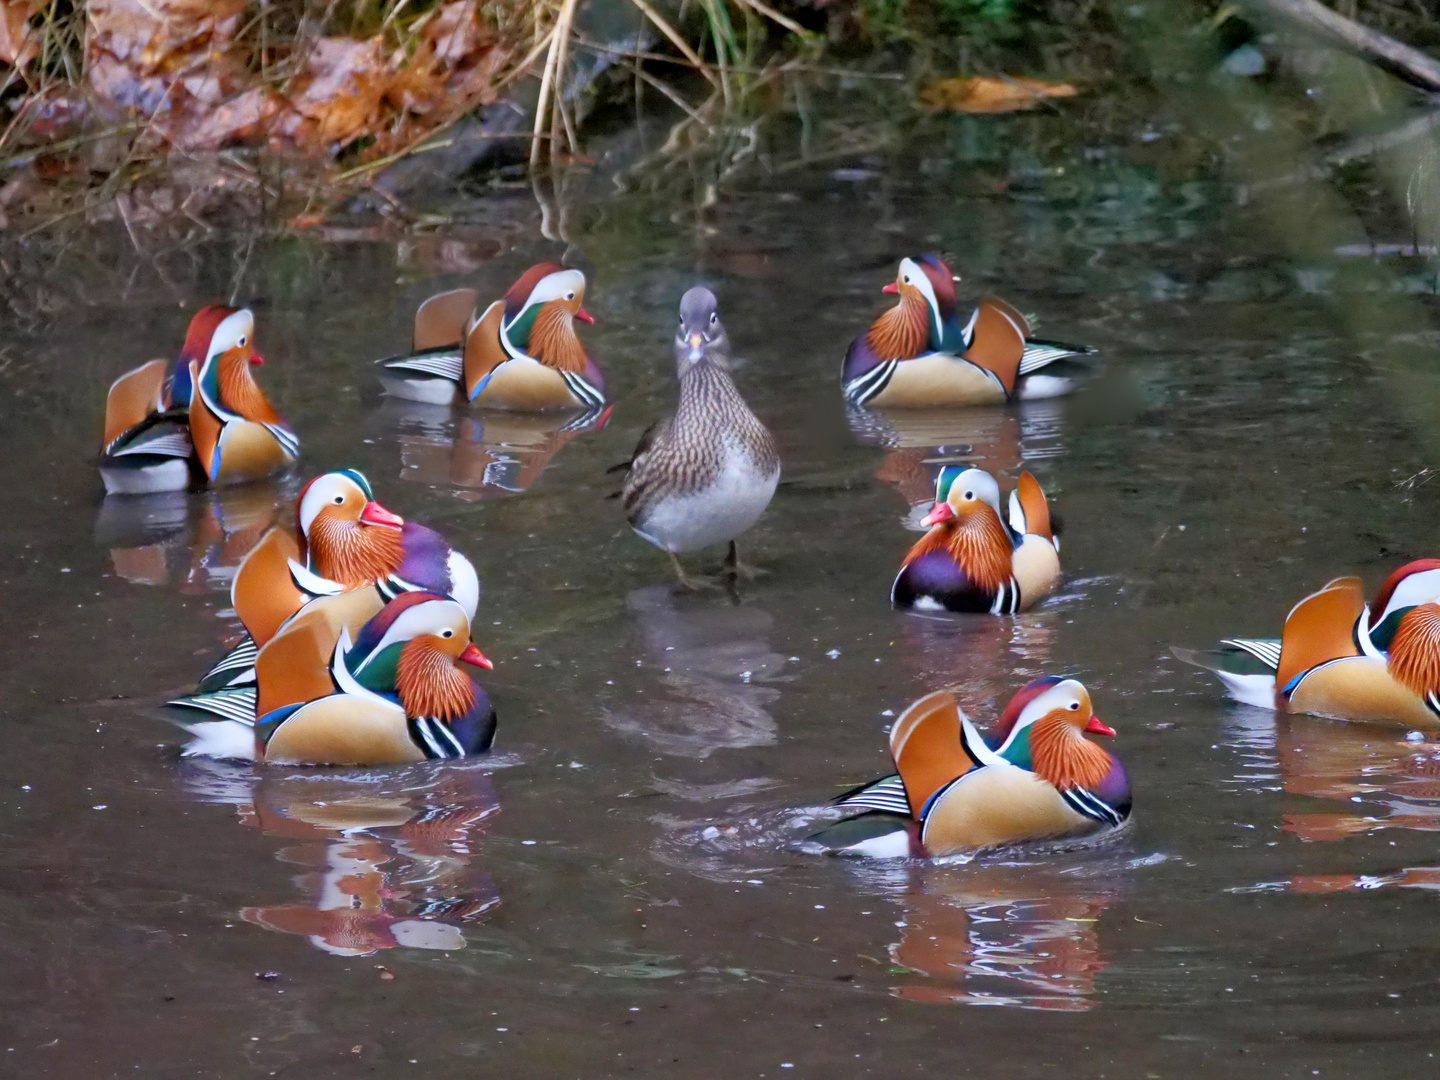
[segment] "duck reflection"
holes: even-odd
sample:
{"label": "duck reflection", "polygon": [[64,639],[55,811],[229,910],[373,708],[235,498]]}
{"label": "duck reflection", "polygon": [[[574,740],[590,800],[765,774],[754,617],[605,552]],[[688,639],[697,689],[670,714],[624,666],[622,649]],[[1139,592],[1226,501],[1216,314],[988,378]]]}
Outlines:
{"label": "duck reflection", "polygon": [[500,902],[493,880],[472,865],[476,843],[500,807],[489,775],[483,768],[458,762],[362,775],[273,770],[245,771],[198,761],[187,763],[189,786],[207,800],[233,804],[243,824],[298,842],[277,851],[278,860],[303,869],[294,881],[304,898],[297,902],[243,908],[243,920],[275,931],[303,936],[319,949],[336,955],[357,956],[397,947],[451,950],[466,947],[462,926],[477,921]]}
{"label": "duck reflection", "polygon": [[929,977],[927,982],[908,982],[891,988],[895,996],[915,1002],[999,1006],[1077,1013],[1094,1008],[1095,979],[1107,964],[1097,932],[1098,922],[1117,890],[1098,881],[1023,866],[970,864],[964,867],[930,869],[903,900],[905,911],[902,938],[890,947],[891,961]]}
{"label": "duck reflection", "polygon": [[884,447],[885,455],[876,471],[876,477],[896,487],[909,505],[908,525],[915,530],[924,531],[919,522],[933,505],[936,479],[941,468],[949,464],[973,464],[995,475],[1016,476],[1024,462],[1059,456],[1064,450],[1062,435],[1062,404],[1056,401],[1037,401],[1012,409],[882,410],[851,406],[846,415],[853,436],[858,442]]}
{"label": "duck reflection", "polygon": [[[892,651],[897,653],[915,685],[951,689],[968,715],[993,715],[1001,711],[1017,683],[1022,684],[1051,672],[1051,649],[1062,622],[1062,612],[1043,607],[1012,617],[911,617],[898,621],[894,632],[902,639]],[[964,681],[956,684],[957,674]],[[964,659],[958,668],[957,657]]]}
{"label": "duck reflection", "polygon": [[446,490],[463,501],[476,501],[527,491],[558,451],[578,436],[603,429],[610,417],[610,406],[565,414],[509,412],[494,410],[456,416],[449,408],[387,398],[381,413],[397,431],[401,457],[400,479]]}
{"label": "duck reflection", "polygon": [[644,658],[641,669],[660,667],[655,689],[646,691],[641,703],[606,713],[605,722],[613,729],[642,739],[662,753],[704,759],[718,749],[771,745],[776,741],[776,724],[770,712],[780,693],[771,684],[782,678],[787,659],[768,643],[773,621],[769,613],[751,604],[733,604],[729,600],[678,594],[668,584],[644,587],[629,594],[625,605],[639,628]]}
{"label": "duck reflection", "polygon": [[141,495],[109,495],[103,500],[95,522],[95,543],[109,548],[115,574],[132,583],[147,585],[177,585],[185,593],[228,591],[238,564],[294,498],[294,486],[268,482],[190,493],[183,491]]}
{"label": "duck reflection", "polygon": [[1344,810],[1282,814],[1283,829],[1306,840],[1327,841],[1384,829],[1399,828],[1427,832],[1440,831],[1440,743],[1408,740],[1395,729],[1295,715],[1276,715],[1276,757],[1285,793],[1343,804]]}

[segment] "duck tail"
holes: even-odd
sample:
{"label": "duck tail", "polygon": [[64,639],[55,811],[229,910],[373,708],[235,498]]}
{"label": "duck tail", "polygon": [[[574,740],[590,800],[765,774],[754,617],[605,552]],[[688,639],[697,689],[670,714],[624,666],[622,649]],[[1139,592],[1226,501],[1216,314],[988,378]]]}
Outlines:
{"label": "duck tail", "polygon": [[1170,651],[1176,659],[1211,672],[1218,677],[1231,697],[1239,703],[1265,709],[1273,709],[1275,705],[1276,679],[1274,672],[1279,660],[1280,641],[1272,639],[1226,639],[1219,650],[1205,652],[1173,646]]}
{"label": "duck tail", "polygon": [[183,757],[208,757],[223,760],[255,761],[257,757],[256,739],[254,727],[235,720],[219,720],[180,725],[194,737],[181,750]]}

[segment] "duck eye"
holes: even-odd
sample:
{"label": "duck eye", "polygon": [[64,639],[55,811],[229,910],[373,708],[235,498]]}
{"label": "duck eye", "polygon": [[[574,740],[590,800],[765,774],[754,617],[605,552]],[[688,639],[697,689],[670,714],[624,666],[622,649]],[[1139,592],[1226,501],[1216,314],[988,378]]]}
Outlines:
{"label": "duck eye", "polygon": [[576,294],[572,291],[565,294],[565,298],[567,301],[575,299],[574,298]]}
{"label": "duck eye", "polygon": [[967,491],[963,493],[963,498],[968,501],[973,501],[975,497],[974,491]]}
{"label": "duck eye", "polygon": [[336,495],[332,500],[335,505],[342,505],[345,501],[345,495]]}
{"label": "duck eye", "polygon": [[441,632],[440,637],[448,639],[453,637],[454,631],[450,629],[446,629]]}
{"label": "duck eye", "polygon": [[709,320],[711,325],[714,325],[718,323],[718,314],[712,312]]}
{"label": "duck eye", "polygon": [[907,285],[911,283],[911,279],[908,275],[902,276],[902,283]]}
{"label": "duck eye", "polygon": [[245,335],[241,335],[238,339],[237,346],[244,347],[247,343],[247,338]]}
{"label": "duck eye", "polygon": [[1072,702],[1066,707],[1071,711],[1078,711],[1079,707],[1079,702]]}

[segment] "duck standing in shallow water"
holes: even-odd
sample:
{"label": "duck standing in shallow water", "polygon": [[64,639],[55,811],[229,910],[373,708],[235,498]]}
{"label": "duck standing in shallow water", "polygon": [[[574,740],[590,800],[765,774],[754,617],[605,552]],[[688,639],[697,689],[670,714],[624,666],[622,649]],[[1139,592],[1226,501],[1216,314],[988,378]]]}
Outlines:
{"label": "duck standing in shallow water", "polygon": [[216,485],[248,482],[273,475],[291,467],[298,455],[298,438],[275,413],[249,369],[264,362],[253,348],[254,322],[251,311],[209,304],[193,316],[180,357],[172,364],[156,359],[118,378],[108,390],[100,471],[108,494],[144,494],[185,489],[196,476]]}
{"label": "duck standing in shallow water", "polygon": [[891,598],[895,606],[911,610],[1012,614],[1025,610],[1054,591],[1061,579],[1057,540],[1053,532],[1048,504],[1041,487],[1029,472],[1022,472],[1010,499],[1010,520],[1008,526],[1001,516],[998,484],[990,474],[978,468],[944,467],[937,478],[935,506],[922,522],[930,530],[910,549],[893,584]]}
{"label": "duck standing in shallow water", "polygon": [[183,755],[309,765],[383,765],[474,755],[490,749],[497,719],[485,692],[467,668],[493,666],[469,640],[469,619],[455,600],[432,593],[410,592],[394,599],[364,624],[352,644],[343,616],[329,610],[345,597],[322,598],[291,622],[262,649],[256,661],[258,701],[253,721],[239,717],[184,725],[193,737]]}
{"label": "duck standing in shallow water", "polygon": [[941,856],[1023,843],[1092,836],[1120,827],[1131,815],[1131,795],[1124,767],[1100,746],[1086,739],[1083,732],[1112,736],[1116,733],[1094,715],[1087,689],[1076,680],[1048,676],[1028,684],[1015,694],[988,737],[982,738],[948,692],[935,692],[915,702],[899,717],[891,731],[890,747],[898,772],[840,797],[838,805],[870,811],[824,829],[812,839],[833,853],[893,857]]}
{"label": "duck standing in shallow water", "polygon": [[742,398],[731,379],[728,335],[719,319],[716,297],[706,288],[694,287],[682,296],[674,348],[680,385],[679,406],[673,415],[648,429],[635,450],[622,490],[622,505],[631,527],[644,539],[670,555],[683,587],[696,587],[679,562],[678,554],[729,541],[728,570],[738,575],[748,571],[739,561],[736,539],[757,521],[774,496],[780,474],[780,461],[773,438]]}
{"label": "duck standing in shallow water", "polygon": [[416,310],[411,354],[380,360],[382,385],[391,396],[435,404],[467,401],[494,408],[534,411],[558,409],[597,409],[605,404],[604,377],[575,332],[574,321],[594,322],[582,306],[586,284],[583,272],[546,262],[533,266],[498,300],[479,313],[476,290],[464,289],[434,295]]}
{"label": "duck standing in shallow water", "polygon": [[1075,388],[1079,380],[1057,368],[1041,372],[1063,358],[1095,352],[1091,347],[1032,338],[1029,321],[1013,306],[995,296],[985,296],[966,324],[957,315],[954,279],[948,267],[934,255],[902,259],[896,280],[883,291],[899,295],[899,303],[881,316],[850,346],[842,371],[842,386],[847,401],[854,405],[913,408],[1002,403],[1014,400],[1061,396]]}
{"label": "duck standing in shallow water", "polygon": [[1297,603],[1287,616],[1280,639],[1225,639],[1219,657],[1210,658],[1188,650],[1173,650],[1177,657],[1215,672],[1235,700],[1258,707],[1348,720],[1397,723],[1433,730],[1440,728],[1440,560],[1426,559],[1405,564],[1387,579],[1371,605],[1366,606],[1359,577],[1339,577]]}

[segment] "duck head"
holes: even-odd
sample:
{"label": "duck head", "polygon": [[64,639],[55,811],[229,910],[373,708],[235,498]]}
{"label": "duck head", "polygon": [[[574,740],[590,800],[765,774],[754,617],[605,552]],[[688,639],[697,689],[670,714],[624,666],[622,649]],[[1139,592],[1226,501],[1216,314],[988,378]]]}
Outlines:
{"label": "duck head", "polygon": [[393,599],[362,628],[345,662],[354,678],[371,690],[396,693],[409,718],[430,717],[454,722],[469,713],[476,701],[476,688],[471,676],[462,666],[491,669],[493,665],[470,640],[470,625],[464,609],[454,600],[432,592],[409,592]]}
{"label": "duck head", "polygon": [[954,280],[947,266],[935,256],[924,255],[902,260],[895,280],[884,288],[884,292],[898,295],[900,302],[873,323],[867,335],[871,348],[883,358],[909,359],[928,351],[963,351],[962,330],[957,320]]}
{"label": "duck head", "polygon": [[[222,409],[256,423],[278,423],[279,419],[253,377],[251,369],[264,361],[253,349],[254,317],[248,309],[233,309],[214,306],[201,313],[219,317],[205,347],[208,352],[199,367],[201,387],[210,401]],[[187,350],[190,343],[187,335]]]}
{"label": "duck head", "polygon": [[579,370],[584,367],[585,353],[574,327],[575,321],[593,323],[594,319],[583,307],[586,280],[583,272],[547,262],[535,265],[525,272],[504,296],[505,314],[502,330],[503,337],[511,347],[550,366],[566,370]]}
{"label": "duck head", "polygon": [[702,360],[708,359],[723,368],[729,368],[729,345],[727,333],[719,318],[717,299],[708,288],[697,286],[687,291],[681,298],[679,309],[679,321],[674,346],[678,375],[683,376]]}
{"label": "duck head", "polygon": [[1095,715],[1087,689],[1077,680],[1051,676],[1030,682],[1012,697],[990,738],[997,743],[996,752],[1017,766],[1030,769],[1060,789],[1078,786],[1093,788],[1100,784],[1113,765],[1109,753],[1084,737],[1084,733],[1113,736],[1117,733]]}
{"label": "duck head", "polygon": [[1396,570],[1382,586],[1368,614],[1361,617],[1370,643],[1387,653],[1387,667],[1396,680],[1423,697],[1440,696],[1440,560],[1426,559],[1411,562]]}
{"label": "duck head", "polygon": [[980,469],[946,465],[937,477],[936,503],[921,523],[931,530],[914,545],[905,560],[907,564],[937,549],[944,549],[972,582],[991,593],[999,589],[1011,573],[1012,539],[1001,515],[998,484],[990,474]]}
{"label": "duck head", "polygon": [[383,579],[398,568],[403,560],[402,518],[375,502],[368,480],[357,470],[347,469],[320,475],[305,486],[297,502],[297,525],[304,547],[307,566],[321,576],[353,588]]}

